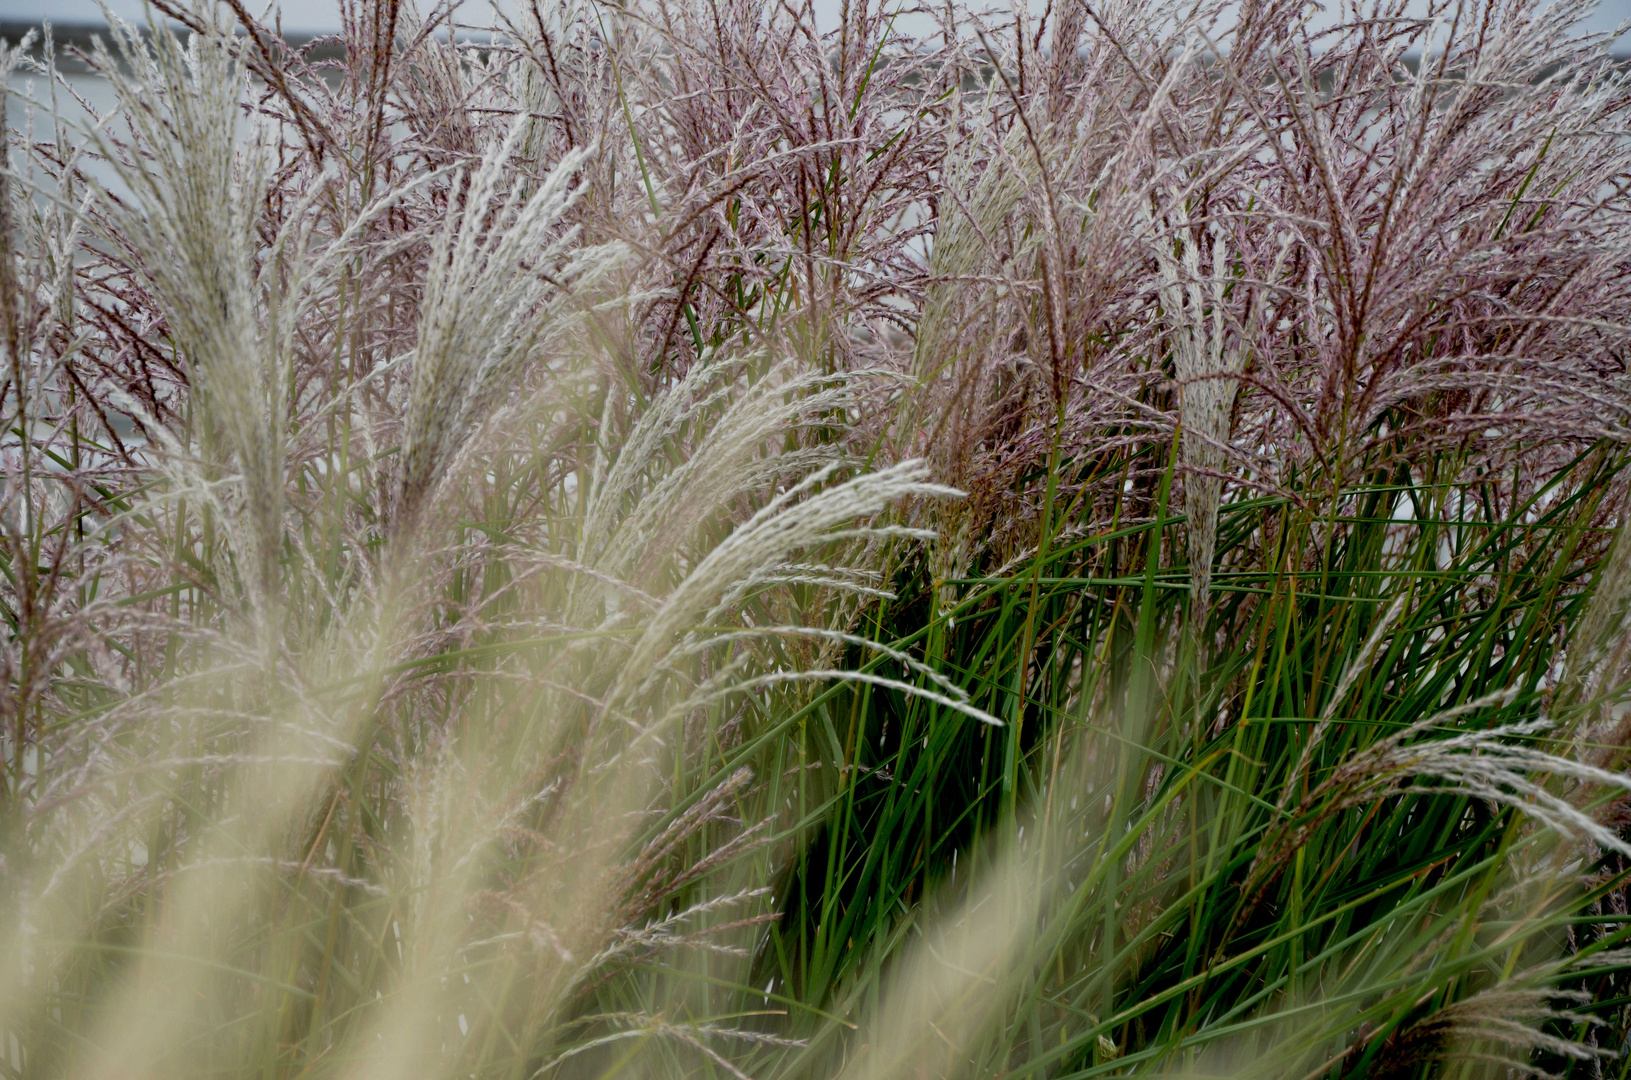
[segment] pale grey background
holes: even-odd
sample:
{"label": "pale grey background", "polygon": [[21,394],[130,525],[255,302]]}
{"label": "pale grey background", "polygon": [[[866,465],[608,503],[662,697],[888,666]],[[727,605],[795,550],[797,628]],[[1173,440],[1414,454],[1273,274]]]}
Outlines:
{"label": "pale grey background", "polygon": [[[94,0],[0,0],[0,20],[36,20],[47,17],[58,22],[101,22],[101,14]],[[323,31],[337,28],[338,0],[277,0],[285,31]],[[1588,25],[1593,29],[1609,30],[1631,17],[1631,0],[1602,0],[1601,5]],[[143,21],[143,0],[109,0],[109,5],[119,16],[138,22]],[[468,0],[464,8],[464,22],[486,23],[490,0]],[[840,0],[816,0],[818,21],[835,20]],[[250,0],[248,5],[253,11],[264,7],[269,0]],[[1631,34],[1620,39],[1621,49],[1631,47]],[[1327,9],[1338,9],[1341,0],[1327,0]],[[1044,5],[1038,0],[1029,0],[1031,8],[1040,11]],[[514,0],[498,0],[507,4]]]}

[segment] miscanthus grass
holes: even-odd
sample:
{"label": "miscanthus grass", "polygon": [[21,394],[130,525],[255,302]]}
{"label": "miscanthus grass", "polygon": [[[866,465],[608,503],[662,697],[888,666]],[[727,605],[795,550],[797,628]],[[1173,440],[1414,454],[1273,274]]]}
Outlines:
{"label": "miscanthus grass", "polygon": [[1621,527],[1631,480],[1631,86],[1575,2],[1350,3],[1318,20],[1307,2],[1053,4],[1043,12],[847,3],[836,14],[760,0],[519,3],[498,27],[469,28],[454,7],[346,0],[341,35],[297,48],[243,4],[152,0],[156,33],[117,21],[85,58],[117,95],[111,113],[79,120],[49,32],[7,47],[6,169],[0,176],[0,672],[0,1075],[36,1077],[1326,1077],[1625,1076],[1631,1068],[1631,545]]}

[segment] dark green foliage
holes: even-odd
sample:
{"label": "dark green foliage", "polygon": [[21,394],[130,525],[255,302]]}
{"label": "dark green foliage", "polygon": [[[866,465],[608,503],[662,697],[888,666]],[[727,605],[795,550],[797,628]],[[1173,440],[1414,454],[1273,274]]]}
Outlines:
{"label": "dark green foliage", "polygon": [[[1552,716],[1558,726],[1526,739],[1535,748],[1567,748],[1570,717],[1551,708],[1561,649],[1588,596],[1582,587],[1605,547],[1600,504],[1619,482],[1620,458],[1593,451],[1511,506],[1492,485],[1422,483],[1401,467],[1332,496],[1239,501],[1224,508],[1210,620],[1198,633],[1188,622],[1183,518],[1173,514],[1054,544],[999,574],[936,583],[917,559],[896,570],[896,599],[871,616],[868,632],[954,676],[1006,727],[990,728],[925,700],[874,687],[833,688],[731,756],[771,779],[747,812],[776,815],[794,852],[776,882],[777,921],[758,945],[748,983],[774,992],[733,998],[736,1009],[773,1002],[788,1015],[763,1027],[812,1041],[760,1064],[777,1073],[824,1075],[864,1042],[891,967],[1002,846],[1039,848],[1038,830],[1071,835],[1047,867],[1045,912],[1023,958],[991,993],[1001,1002],[982,1031],[958,1033],[976,1075],[1095,1076],[1146,1067],[1224,1069],[1243,1075],[1427,1076],[1478,1053],[1588,1075],[1624,1062],[1549,1054],[1546,1038],[1475,1038],[1511,1020],[1612,1051],[1626,1036],[1626,1007],[1615,949],[1625,943],[1625,859],[1611,852],[1561,871],[1548,861],[1559,843],[1520,810],[1447,789],[1454,782],[1419,774],[1385,795],[1346,802],[1341,769],[1412,723],[1509,692],[1413,735],[1420,742]],[[910,680],[910,669],[855,651],[853,664]],[[1576,784],[1580,805],[1613,823],[1619,812]],[[1396,598],[1403,602],[1378,642],[1366,644]],[[1540,1001],[1574,1017],[1547,1022]],[[1321,716],[1329,721],[1317,747],[1307,749]],[[1545,994],[1583,990],[1590,1003]]]}

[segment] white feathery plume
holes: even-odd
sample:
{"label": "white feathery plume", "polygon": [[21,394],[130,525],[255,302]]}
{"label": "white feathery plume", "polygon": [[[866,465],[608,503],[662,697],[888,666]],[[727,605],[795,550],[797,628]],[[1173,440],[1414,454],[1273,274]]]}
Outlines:
{"label": "white feathery plume", "polygon": [[257,316],[264,287],[256,267],[262,250],[255,230],[272,165],[268,139],[256,125],[240,148],[237,123],[247,78],[225,31],[192,36],[184,49],[169,32],[154,33],[150,52],[136,29],[109,13],[109,21],[121,55],[117,61],[98,43],[97,59],[141,141],[136,153],[119,153],[97,127],[89,134],[135,200],[128,207],[90,178],[120,241],[140,253],[141,266],[188,366],[199,436],[210,464],[235,469],[241,495],[228,512],[251,603],[264,612],[276,599],[284,497],[284,352]]}
{"label": "white feathery plume", "polygon": [[632,648],[624,669],[633,674],[609,697],[608,708],[654,688],[666,673],[668,658],[681,635],[741,581],[797,551],[848,539],[899,536],[926,538],[925,531],[897,526],[855,526],[855,520],[873,517],[891,505],[912,498],[958,498],[961,491],[928,482],[925,463],[914,459],[871,473],[865,473],[823,490],[816,490],[837,466],[821,469],[771,501],[714,547],[665,599]]}
{"label": "white feathery plume", "polygon": [[518,117],[501,143],[489,149],[472,175],[462,206],[450,211],[432,249],[423,295],[398,479],[400,526],[413,521],[432,487],[449,479],[448,466],[477,425],[490,413],[497,397],[511,389],[527,364],[567,330],[581,291],[590,288],[625,257],[620,244],[577,246],[578,228],[562,226],[562,218],[583,189],[577,173],[591,150],[571,151],[529,197],[520,185],[505,191],[506,169],[530,122]]}
{"label": "white feathery plume", "polygon": [[1335,768],[1261,844],[1250,877],[1259,884],[1324,821],[1336,813],[1380,799],[1406,794],[1464,796],[1514,808],[1564,839],[1588,841],[1601,849],[1631,857],[1631,843],[1568,799],[1549,789],[1547,778],[1631,792],[1631,774],[1615,772],[1521,743],[1553,729],[1550,720],[1540,719],[1471,730],[1440,738],[1423,738],[1429,731],[1481,710],[1510,704],[1520,688],[1511,686],[1426,717],[1360,751]]}
{"label": "white feathery plume", "polygon": [[1237,342],[1230,346],[1226,315],[1226,290],[1233,274],[1222,229],[1213,229],[1207,270],[1202,269],[1202,248],[1207,229],[1192,226],[1181,206],[1170,210],[1172,230],[1155,232],[1151,245],[1159,268],[1158,290],[1174,360],[1180,403],[1182,458],[1190,470],[1184,477],[1184,507],[1188,522],[1193,609],[1198,626],[1209,605],[1211,572],[1222,483],[1223,445],[1229,439],[1231,414],[1246,354]]}

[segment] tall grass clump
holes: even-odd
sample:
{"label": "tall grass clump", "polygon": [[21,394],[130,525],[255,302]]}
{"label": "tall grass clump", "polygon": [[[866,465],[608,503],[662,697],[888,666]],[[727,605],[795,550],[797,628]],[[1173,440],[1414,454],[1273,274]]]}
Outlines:
{"label": "tall grass clump", "polygon": [[1621,526],[1631,483],[1631,83],[1575,0],[1368,0],[1322,16],[1304,0],[918,9],[858,0],[835,13],[763,0],[540,0],[473,28],[455,6],[344,0],[340,35],[294,44],[238,2],[153,0],[151,29],[116,20],[83,57],[118,101],[102,116],[60,72],[50,28],[0,53],[12,90],[0,187],[0,603],[5,619],[0,722],[0,1073],[22,1077],[558,1077],[1625,1076],[1631,1068],[1631,550]]}

